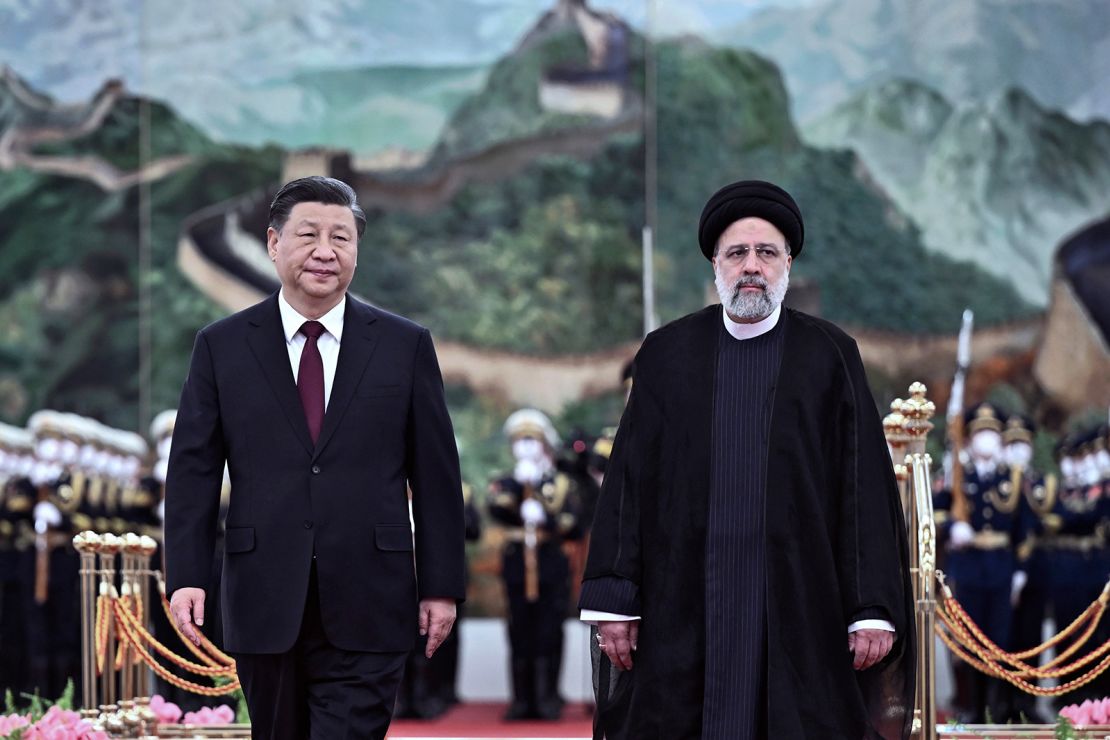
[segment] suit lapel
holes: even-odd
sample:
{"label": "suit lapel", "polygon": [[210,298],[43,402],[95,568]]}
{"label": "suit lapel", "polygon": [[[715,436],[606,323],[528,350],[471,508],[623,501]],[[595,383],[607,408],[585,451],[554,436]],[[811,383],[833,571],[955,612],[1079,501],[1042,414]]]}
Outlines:
{"label": "suit lapel", "polygon": [[371,307],[349,296],[344,318],[343,336],[340,347],[335,375],[322,428],[314,452],[313,459],[317,458],[330,440],[350,404],[352,396],[361,379],[377,345],[379,332],[376,314]]}
{"label": "suit lapel", "polygon": [[293,376],[275,293],[271,298],[257,306],[255,311],[248,318],[252,328],[247,337],[248,344],[277,400],[278,404],[298,439],[310,455],[313,448],[301,402]]}

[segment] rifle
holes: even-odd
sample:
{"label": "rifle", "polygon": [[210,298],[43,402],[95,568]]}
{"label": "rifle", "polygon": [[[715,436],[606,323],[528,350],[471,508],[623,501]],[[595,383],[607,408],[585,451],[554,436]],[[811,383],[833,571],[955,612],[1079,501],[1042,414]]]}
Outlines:
{"label": "rifle", "polygon": [[963,467],[960,457],[964,442],[963,414],[965,383],[971,357],[971,340],[973,325],[973,312],[969,309],[964,309],[957,347],[957,366],[952,386],[947,412],[947,439],[950,455],[949,463],[949,478],[952,495],[952,515],[955,520],[967,522],[969,518],[968,504],[963,486]]}

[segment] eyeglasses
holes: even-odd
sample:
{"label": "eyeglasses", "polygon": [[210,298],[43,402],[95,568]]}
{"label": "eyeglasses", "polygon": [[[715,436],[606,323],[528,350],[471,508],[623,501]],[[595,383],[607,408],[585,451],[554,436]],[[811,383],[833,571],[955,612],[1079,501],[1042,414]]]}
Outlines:
{"label": "eyeglasses", "polygon": [[[759,261],[765,264],[772,264],[780,260],[786,254],[784,250],[774,245],[766,244],[759,244],[754,247],[755,254]],[[724,249],[718,258],[731,263],[742,263],[746,261],[749,254],[754,248],[742,245],[733,245]]]}

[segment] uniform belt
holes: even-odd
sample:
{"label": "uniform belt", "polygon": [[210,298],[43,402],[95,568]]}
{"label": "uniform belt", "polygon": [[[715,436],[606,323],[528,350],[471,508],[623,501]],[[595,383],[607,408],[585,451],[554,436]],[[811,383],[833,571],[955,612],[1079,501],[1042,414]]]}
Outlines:
{"label": "uniform belt", "polygon": [[1103,538],[1097,535],[1082,536],[1072,535],[1057,535],[1052,542],[1052,546],[1058,549],[1086,552],[1102,548],[1105,544]]}
{"label": "uniform belt", "polygon": [[1010,536],[1008,532],[990,531],[981,531],[975,533],[974,537],[971,543],[972,547],[985,550],[1002,549],[1010,546]]}
{"label": "uniform belt", "polygon": [[[505,530],[505,537],[506,541],[524,543],[527,531],[523,528],[509,528]],[[541,544],[546,542],[552,538],[547,531],[537,529],[535,532],[537,544]]]}

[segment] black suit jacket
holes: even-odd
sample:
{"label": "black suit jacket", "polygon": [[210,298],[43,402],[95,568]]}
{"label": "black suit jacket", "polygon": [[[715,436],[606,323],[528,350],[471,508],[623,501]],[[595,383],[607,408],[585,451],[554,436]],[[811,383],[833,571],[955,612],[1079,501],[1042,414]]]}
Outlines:
{"label": "black suit jacket", "polygon": [[[233,652],[282,653],[294,645],[302,618],[312,560],[315,553],[322,620],[329,641],[339,648],[362,651],[404,651],[411,648],[417,631],[418,597],[464,598],[464,548],[461,486],[457,453],[432,340],[427,329],[348,296],[337,368],[321,433],[314,447],[293,378],[276,296],[199,331],[176,420],[166,485],[166,575],[169,589],[207,586],[214,553],[220,487],[226,460],[231,480],[222,584],[225,647]],[[410,525],[406,486],[412,487],[415,542]]]}

